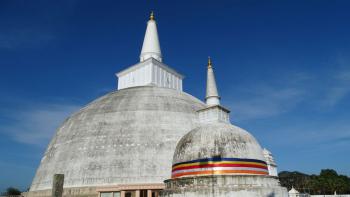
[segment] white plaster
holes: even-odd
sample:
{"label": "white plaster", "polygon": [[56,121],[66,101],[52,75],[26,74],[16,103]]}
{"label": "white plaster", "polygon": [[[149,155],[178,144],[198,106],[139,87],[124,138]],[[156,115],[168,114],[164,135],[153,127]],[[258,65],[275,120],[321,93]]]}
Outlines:
{"label": "white plaster", "polygon": [[171,88],[182,92],[182,82],[183,76],[178,73],[166,65],[152,58],[147,60],[130,67],[116,74],[118,78],[118,90],[132,87],[141,86],[154,85],[152,86]]}
{"label": "white plaster", "polygon": [[286,189],[280,186],[279,181],[275,177],[263,176],[257,176],[237,175],[233,176],[227,175],[225,176],[211,176],[195,177],[166,180],[165,183],[166,184],[165,188],[161,193],[160,197],[288,197],[288,193]]}
{"label": "white plaster", "polygon": [[[199,125],[198,118],[196,111],[205,107],[205,104],[192,96],[169,88],[160,88],[152,86],[132,88],[112,92],[94,101],[69,117],[58,130],[48,147],[33,180],[30,191],[46,190],[52,188],[52,176],[56,173],[65,174],[65,188],[78,187],[86,187],[90,188],[123,184],[148,183],[161,183],[166,179],[170,178],[171,163],[177,141],[186,133]],[[83,147],[88,147],[86,151],[78,151]],[[107,152],[108,146],[113,146],[112,150]]]}
{"label": "white plaster", "polygon": [[271,152],[269,151],[265,148],[263,150],[263,154],[268,167],[269,173],[270,176],[274,176],[277,177],[278,175],[277,168],[277,164],[275,162]]}
{"label": "white plaster", "polygon": [[230,123],[229,116],[229,111],[220,106],[216,105],[218,106],[209,107],[198,111],[199,122],[200,121],[201,123],[220,122]]}
{"label": "white plaster", "polygon": [[210,106],[215,105],[219,105],[220,103],[219,99],[216,95],[215,97],[207,97],[206,100],[206,104]]}
{"label": "white plaster", "polygon": [[293,186],[292,189],[288,192],[289,196],[290,197],[300,197],[300,195],[299,191],[297,191]]}
{"label": "white plaster", "polygon": [[207,79],[206,96],[206,104],[209,105],[219,105],[220,103],[220,98],[217,89],[215,78],[213,70],[211,66],[208,66],[207,75]]}
{"label": "white plaster", "polygon": [[147,23],[147,27],[141,52],[140,59],[141,63],[142,62],[150,58],[152,58],[156,59],[161,62],[162,62],[162,56],[159,41],[157,28],[155,20],[149,20]]}

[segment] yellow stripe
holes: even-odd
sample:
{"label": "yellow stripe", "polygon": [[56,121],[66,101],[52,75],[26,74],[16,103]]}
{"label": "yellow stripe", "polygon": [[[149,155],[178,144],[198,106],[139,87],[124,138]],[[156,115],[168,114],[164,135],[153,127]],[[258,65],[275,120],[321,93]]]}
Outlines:
{"label": "yellow stripe", "polygon": [[217,162],[213,161],[209,161],[207,162],[200,162],[184,164],[178,165],[172,168],[173,170],[178,168],[183,167],[198,165],[215,164],[252,164],[261,166],[265,167],[268,165],[256,162],[248,162],[232,161],[223,161]]}
{"label": "yellow stripe", "polygon": [[180,167],[187,166],[202,164],[214,164],[218,163],[227,164],[252,164],[266,166],[266,165],[261,163],[255,162],[249,162],[233,161],[210,161],[206,162],[198,162],[194,163],[182,164],[175,166],[176,167],[182,166]]}
{"label": "yellow stripe", "polygon": [[268,173],[266,172],[250,170],[221,170],[217,171],[206,171],[190,172],[186,172],[177,174],[172,176],[172,178],[176,178],[189,176],[208,175],[215,175],[232,174],[246,174],[263,175],[267,175]]}

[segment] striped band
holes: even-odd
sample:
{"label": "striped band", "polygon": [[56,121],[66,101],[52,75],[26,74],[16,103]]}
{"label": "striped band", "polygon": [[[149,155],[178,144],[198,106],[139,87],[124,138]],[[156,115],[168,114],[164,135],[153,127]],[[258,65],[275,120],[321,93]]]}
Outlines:
{"label": "striped band", "polygon": [[172,166],[172,178],[176,178],[189,176],[208,175],[217,175],[229,174],[252,175],[268,175],[268,170],[267,165],[265,161],[253,159],[231,158],[224,158],[217,157],[213,158],[207,158],[178,163]]}

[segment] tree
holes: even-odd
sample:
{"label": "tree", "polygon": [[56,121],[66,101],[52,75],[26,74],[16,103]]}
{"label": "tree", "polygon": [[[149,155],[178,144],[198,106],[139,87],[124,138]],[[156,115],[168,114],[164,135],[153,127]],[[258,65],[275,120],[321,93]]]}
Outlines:
{"label": "tree", "polygon": [[337,171],[330,169],[322,169],[319,175],[309,175],[298,172],[288,172],[286,171],[279,173],[279,178],[282,186],[287,187],[289,190],[293,186],[298,190],[303,193],[318,194],[333,194],[336,190],[338,194],[345,194],[350,193],[350,178],[346,176],[342,175],[338,175]]}
{"label": "tree", "polygon": [[301,192],[307,192],[308,194],[309,190],[308,185],[310,181],[310,176],[306,174],[295,171],[293,172],[289,172],[285,171],[280,173],[279,174],[279,178],[282,186],[286,187],[289,190],[293,187],[297,189]]}
{"label": "tree", "polygon": [[6,190],[6,193],[5,193],[7,196],[12,195],[21,195],[20,189],[19,191],[17,188],[12,187],[8,187]]}

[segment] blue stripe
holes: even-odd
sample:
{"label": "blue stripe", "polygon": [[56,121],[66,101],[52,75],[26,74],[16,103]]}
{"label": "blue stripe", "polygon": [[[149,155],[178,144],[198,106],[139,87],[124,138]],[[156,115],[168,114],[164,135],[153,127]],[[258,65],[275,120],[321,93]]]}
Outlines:
{"label": "blue stripe", "polygon": [[193,163],[197,163],[213,161],[213,162],[226,161],[235,161],[250,162],[254,162],[263,164],[267,165],[268,164],[264,161],[255,159],[251,159],[235,158],[224,158],[218,157],[214,157],[212,158],[208,158],[195,160],[184,162],[177,163],[173,165],[173,167],[177,166],[177,165]]}

